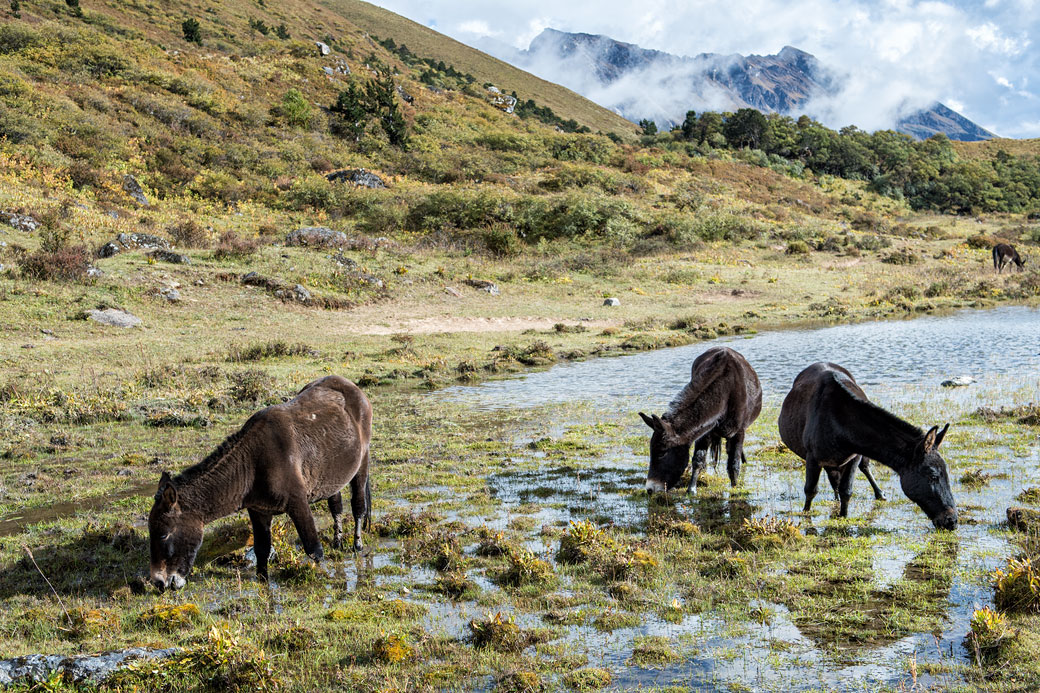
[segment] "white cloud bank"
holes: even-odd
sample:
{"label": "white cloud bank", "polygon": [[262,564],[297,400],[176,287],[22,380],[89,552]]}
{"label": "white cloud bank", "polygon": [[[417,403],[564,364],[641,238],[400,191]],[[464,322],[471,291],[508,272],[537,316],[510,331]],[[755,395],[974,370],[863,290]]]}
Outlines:
{"label": "white cloud bank", "polygon": [[[958,107],[966,117],[1003,136],[1040,137],[1036,94],[1028,86],[1040,80],[1040,55],[1035,44],[1040,26],[1040,3],[1036,0],[989,0],[981,4],[972,0],[800,0],[645,0],[636,3],[607,0],[564,3],[552,0],[375,0],[379,5],[510,61],[545,27],[601,35],[688,57],[702,52],[756,54],[775,53],[786,44],[808,51],[847,81],[839,97],[815,101],[811,107],[830,126],[854,124],[867,130],[891,126],[899,116],[938,100]],[[655,99],[668,108],[666,94],[641,94],[639,78],[611,84],[609,95],[583,89],[591,99]],[[553,65],[536,65],[531,69],[539,75],[575,88],[585,76],[562,74]]]}

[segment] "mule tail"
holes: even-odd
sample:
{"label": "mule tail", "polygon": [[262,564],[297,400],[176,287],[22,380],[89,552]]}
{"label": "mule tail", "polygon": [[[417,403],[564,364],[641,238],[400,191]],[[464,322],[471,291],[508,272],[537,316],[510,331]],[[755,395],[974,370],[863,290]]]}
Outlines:
{"label": "mule tail", "polygon": [[999,269],[998,265],[999,251],[995,245],[992,251],[994,269]]}
{"label": "mule tail", "polygon": [[371,486],[370,477],[366,478],[365,495],[365,504],[366,510],[363,528],[366,531],[371,531],[372,504],[371,506]]}

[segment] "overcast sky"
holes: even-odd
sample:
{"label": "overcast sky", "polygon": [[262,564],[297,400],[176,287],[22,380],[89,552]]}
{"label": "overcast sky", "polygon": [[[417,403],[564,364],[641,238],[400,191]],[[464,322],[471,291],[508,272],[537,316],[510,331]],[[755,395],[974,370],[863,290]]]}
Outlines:
{"label": "overcast sky", "polygon": [[824,121],[835,128],[850,123],[871,130],[892,125],[893,104],[903,101],[941,101],[992,132],[1009,137],[1040,137],[1040,0],[926,1],[799,0],[696,0],[586,1],[534,0],[372,0],[377,4],[505,59],[511,49],[523,48],[547,26],[565,31],[594,33],[681,55],[710,53],[773,54],[788,44],[816,55],[824,64],[848,76],[847,89]]}

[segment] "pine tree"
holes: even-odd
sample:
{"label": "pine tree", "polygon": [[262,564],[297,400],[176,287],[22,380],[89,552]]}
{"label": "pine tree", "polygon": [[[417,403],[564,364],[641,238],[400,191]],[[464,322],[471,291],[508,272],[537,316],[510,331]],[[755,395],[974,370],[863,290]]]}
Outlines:
{"label": "pine tree", "polygon": [[368,113],[365,101],[365,96],[356,85],[350,84],[346,90],[339,93],[337,100],[329,109],[340,117],[339,131],[345,134],[355,141],[359,141],[365,130]]}
{"label": "pine tree", "polygon": [[408,141],[406,124],[398,106],[393,76],[389,69],[384,68],[376,79],[370,81],[366,87],[366,95],[372,113],[378,118],[380,125],[392,145],[404,147]]}
{"label": "pine tree", "polygon": [[182,29],[185,40],[200,45],[202,44],[200,24],[196,18],[187,18],[182,23]]}

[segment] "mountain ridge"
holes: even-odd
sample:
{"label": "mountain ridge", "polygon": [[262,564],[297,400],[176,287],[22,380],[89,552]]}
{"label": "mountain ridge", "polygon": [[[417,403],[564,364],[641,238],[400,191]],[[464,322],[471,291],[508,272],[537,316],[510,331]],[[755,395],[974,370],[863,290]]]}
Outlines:
{"label": "mountain ridge", "polygon": [[[732,110],[747,107],[794,116],[812,109],[812,99],[819,97],[835,97],[840,91],[844,79],[809,53],[789,44],[773,55],[756,55],[700,53],[693,56],[677,55],[616,40],[606,35],[559,31],[548,27],[532,40],[527,50],[517,52],[518,57],[530,70],[556,58],[564,67],[559,72],[591,75],[592,79],[559,80],[569,87],[635,121],[647,118],[674,124],[681,121],[686,110]],[[936,102],[929,107],[907,113],[893,127],[920,140],[940,132],[955,140],[974,141],[990,139],[996,136],[942,103]],[[628,97],[621,85],[637,80],[646,99]]]}

